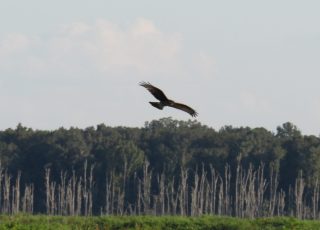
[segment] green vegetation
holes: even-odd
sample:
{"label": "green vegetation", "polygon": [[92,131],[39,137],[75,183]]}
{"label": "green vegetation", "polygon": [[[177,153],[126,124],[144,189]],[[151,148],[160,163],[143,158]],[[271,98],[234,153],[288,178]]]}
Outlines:
{"label": "green vegetation", "polygon": [[203,230],[207,229],[214,230],[245,230],[266,229],[270,230],[275,229],[295,229],[299,230],[310,229],[320,229],[320,222],[316,221],[297,220],[297,219],[287,217],[255,219],[243,219],[227,217],[206,216],[198,217],[188,217],[166,216],[161,217],[149,216],[111,216],[107,217],[103,216],[99,217],[75,217],[49,216],[39,215],[35,216],[27,215],[17,215],[15,216],[0,216],[0,229],[33,229],[85,229],[89,230],[106,229],[110,230],[113,229],[121,230],[119,229],[148,229],[156,230],[160,229],[169,230],[188,230],[199,229]]}
{"label": "green vegetation", "polygon": [[262,128],[236,127],[228,126],[215,130],[196,121],[179,121],[168,118],[146,122],[144,128],[110,127],[102,124],[84,129],[72,128],[68,129],[62,128],[51,131],[34,130],[19,124],[16,128],[0,131],[0,213],[8,214],[25,213],[38,213],[54,215],[164,215],[199,216],[206,214],[254,218],[258,217],[293,216],[302,219],[320,219],[320,138],[315,136],[302,135],[296,126],[290,123],[286,123],[278,127],[275,133]]}

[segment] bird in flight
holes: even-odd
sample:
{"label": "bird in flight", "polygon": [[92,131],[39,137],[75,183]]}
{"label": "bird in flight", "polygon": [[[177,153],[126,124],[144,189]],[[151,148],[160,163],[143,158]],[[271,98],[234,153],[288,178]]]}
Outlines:
{"label": "bird in flight", "polygon": [[193,117],[196,117],[198,114],[195,110],[188,106],[180,103],[174,102],[174,101],[167,98],[163,91],[156,87],[152,85],[148,82],[141,82],[140,85],[141,86],[145,87],[155,98],[159,100],[159,102],[149,102],[151,105],[161,110],[164,108],[162,107],[169,106],[178,109],[179,109],[188,113]]}

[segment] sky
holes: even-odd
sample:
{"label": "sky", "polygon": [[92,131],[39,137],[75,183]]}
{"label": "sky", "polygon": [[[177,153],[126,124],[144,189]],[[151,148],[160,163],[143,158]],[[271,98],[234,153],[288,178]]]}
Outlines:
{"label": "sky", "polygon": [[189,105],[199,113],[197,121],[215,129],[228,125],[236,127],[263,127],[273,132],[285,122],[292,122],[303,134],[320,136],[320,13],[320,0],[271,0],[267,1],[247,0],[230,0],[226,1],[208,0],[195,1],[103,0],[57,0],[53,1],[33,0],[24,1],[12,0],[0,0],[0,130],[16,127],[18,123],[34,129],[50,129],[76,127],[83,128],[103,123],[110,126],[142,127],[145,122],[166,117],[186,121],[192,118],[186,113],[168,107],[161,111],[149,105],[148,101],[157,101],[138,82],[146,81],[162,89],[170,99]]}

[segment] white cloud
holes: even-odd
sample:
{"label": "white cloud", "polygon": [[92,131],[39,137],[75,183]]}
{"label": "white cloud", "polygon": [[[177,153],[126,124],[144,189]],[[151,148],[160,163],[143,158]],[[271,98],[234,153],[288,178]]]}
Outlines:
{"label": "white cloud", "polygon": [[13,76],[22,79],[38,79],[58,81],[90,80],[97,79],[115,83],[121,81],[137,81],[144,80],[153,82],[166,81],[175,79],[180,80],[184,79],[192,82],[199,78],[205,77],[212,78],[215,74],[216,65],[214,58],[205,52],[197,51],[191,52],[189,48],[184,46],[182,35],[176,32],[163,31],[151,21],[144,18],[140,18],[125,27],[104,19],[99,19],[92,23],[80,22],[62,25],[58,30],[44,36],[35,35],[29,36],[21,34],[10,34],[0,39],[0,74],[9,77]]}
{"label": "white cloud", "polygon": [[0,74],[5,75],[4,73],[20,71],[22,65],[25,59],[28,55],[29,49],[32,45],[32,38],[29,37],[23,34],[16,33],[14,34],[8,34],[0,38]]}
{"label": "white cloud", "polygon": [[15,53],[24,51],[29,45],[30,43],[29,38],[25,35],[17,33],[15,34],[7,34],[2,40],[1,38],[0,47],[0,51],[1,49],[0,55],[3,56],[13,54]]}
{"label": "white cloud", "polygon": [[182,41],[181,36],[177,33],[169,33],[163,32],[153,24],[153,22],[142,18],[135,21],[132,25],[127,28],[123,28],[116,24],[106,20],[97,20],[94,24],[80,23],[75,23],[63,26],[61,29],[48,38],[32,38],[22,34],[18,34],[10,35],[0,40],[0,59],[2,63],[0,71],[5,69],[9,72],[16,73],[18,69],[21,75],[36,77],[48,77],[52,76],[57,77],[75,76],[79,77],[86,74],[91,73],[91,75],[116,75],[114,76],[133,74],[145,76],[152,75],[174,73],[182,69],[181,64],[181,53]]}
{"label": "white cloud", "polygon": [[96,38],[96,42],[98,46],[97,52],[94,53],[95,58],[98,62],[98,67],[101,71],[114,73],[119,71],[120,73],[125,70],[136,72],[137,74],[144,75],[155,74],[164,72],[168,73],[176,69],[180,58],[181,39],[179,35],[177,34],[164,33],[157,29],[153,23],[145,19],[138,19],[131,27],[126,30],[119,28],[118,26],[106,21],[99,21],[94,29],[94,33],[99,34]]}

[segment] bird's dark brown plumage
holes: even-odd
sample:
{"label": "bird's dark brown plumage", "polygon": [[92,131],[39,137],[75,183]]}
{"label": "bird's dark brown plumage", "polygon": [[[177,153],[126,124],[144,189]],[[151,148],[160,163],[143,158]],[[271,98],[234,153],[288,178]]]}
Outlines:
{"label": "bird's dark brown plumage", "polygon": [[174,102],[174,101],[167,98],[163,91],[156,87],[152,85],[148,82],[141,82],[140,85],[141,86],[145,87],[154,97],[160,101],[161,102],[150,102],[151,105],[159,109],[161,109],[165,106],[169,106],[174,108],[179,109],[188,113],[193,117],[196,117],[198,114],[195,110],[188,106],[183,104]]}
{"label": "bird's dark brown plumage", "polygon": [[154,86],[149,83],[145,82],[141,82],[140,85],[146,88],[154,97],[160,101],[168,101],[168,99],[164,93],[158,88]]}

